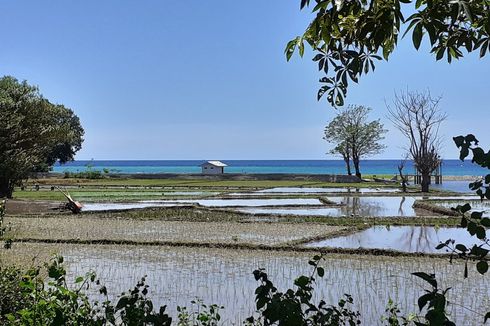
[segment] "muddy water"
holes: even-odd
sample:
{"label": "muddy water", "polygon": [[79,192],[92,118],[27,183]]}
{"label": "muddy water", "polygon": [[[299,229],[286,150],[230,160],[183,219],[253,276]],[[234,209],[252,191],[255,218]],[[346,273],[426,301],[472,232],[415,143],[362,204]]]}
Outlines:
{"label": "muddy water", "polygon": [[469,247],[476,243],[481,243],[475,237],[471,237],[465,228],[438,228],[426,226],[395,226],[391,227],[381,226],[375,226],[363,231],[345,236],[324,240],[312,242],[304,245],[308,247],[362,248],[371,249],[390,249],[403,252],[443,253],[447,250],[436,250],[435,247],[441,242],[452,239]]}

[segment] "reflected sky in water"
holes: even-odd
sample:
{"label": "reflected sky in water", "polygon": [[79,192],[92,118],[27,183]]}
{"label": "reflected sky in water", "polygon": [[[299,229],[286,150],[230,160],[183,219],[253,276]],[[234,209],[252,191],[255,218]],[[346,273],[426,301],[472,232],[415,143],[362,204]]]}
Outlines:
{"label": "reflected sky in water", "polygon": [[416,212],[412,207],[414,203],[420,197],[372,197],[345,196],[341,197],[328,197],[328,199],[342,206],[336,207],[314,208],[250,208],[238,209],[242,212],[258,214],[274,214],[310,216],[330,216],[334,217],[347,216],[377,216],[381,217],[392,216],[416,216]]}
{"label": "reflected sky in water", "polygon": [[394,188],[354,188],[350,187],[334,188],[325,188],[303,187],[279,187],[261,190],[254,193],[275,193],[273,194],[282,193],[336,193],[385,193],[400,192],[400,189]]}
{"label": "reflected sky in water", "polygon": [[313,198],[298,198],[284,199],[279,199],[213,199],[191,200],[176,200],[173,202],[184,203],[196,203],[202,206],[215,207],[249,206],[257,207],[262,206],[273,206],[308,205],[322,205],[322,203],[319,199]]}
{"label": "reflected sky in water", "polygon": [[155,207],[168,207],[181,206],[181,204],[175,203],[170,203],[158,202],[152,203],[138,202],[133,203],[89,203],[83,204],[82,211],[86,212],[105,211],[119,210],[138,209],[148,208]]}
{"label": "reflected sky in water", "polygon": [[454,200],[442,200],[434,201],[433,203],[439,206],[441,206],[447,208],[453,208],[459,205],[463,205],[463,204],[467,203],[471,205],[471,211],[482,211],[484,212],[483,216],[489,217],[490,215],[490,201],[488,200],[484,200],[482,201],[478,199],[479,200],[468,200],[464,201],[458,200],[460,201]]}
{"label": "reflected sky in water", "polygon": [[480,243],[476,237],[471,237],[465,228],[439,228],[420,226],[395,226],[391,227],[381,226],[377,226],[349,235],[310,243],[305,246],[310,247],[326,247],[345,248],[388,249],[405,252],[445,253],[445,250],[436,250],[435,248],[441,241],[443,242],[449,239],[455,239],[459,243],[469,246],[476,243]]}
{"label": "reflected sky in water", "polygon": [[431,184],[430,188],[434,189],[445,190],[463,193],[474,193],[474,192],[470,190],[468,185],[472,182],[470,181],[443,181],[442,184]]}

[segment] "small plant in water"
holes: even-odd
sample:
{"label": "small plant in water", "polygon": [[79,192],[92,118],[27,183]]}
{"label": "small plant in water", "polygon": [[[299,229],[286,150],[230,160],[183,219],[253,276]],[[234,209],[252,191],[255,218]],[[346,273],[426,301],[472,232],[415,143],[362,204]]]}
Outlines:
{"label": "small plant in water", "polygon": [[219,313],[219,311],[225,308],[223,306],[219,306],[215,304],[209,305],[204,304],[201,299],[196,298],[196,300],[191,301],[193,311],[190,313],[186,307],[179,306],[177,307],[178,315],[178,326],[218,326],[222,316]]}

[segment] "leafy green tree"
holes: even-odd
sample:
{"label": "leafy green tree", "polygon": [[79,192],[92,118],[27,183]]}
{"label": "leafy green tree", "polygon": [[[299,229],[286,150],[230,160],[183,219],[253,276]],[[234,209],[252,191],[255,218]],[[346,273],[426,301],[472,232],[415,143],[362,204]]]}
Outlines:
{"label": "leafy green tree", "polygon": [[341,155],[346,163],[348,174],[350,171],[350,165],[349,160],[352,159],[356,176],[361,178],[360,165],[361,158],[380,153],[386,146],[380,143],[384,138],[386,131],[380,121],[381,120],[368,121],[368,116],[371,109],[363,106],[350,106],[340,110],[336,117],[332,119],[325,129],[324,139],[330,143],[336,144],[330,153],[336,153]]}
{"label": "leafy green tree", "polygon": [[73,159],[76,152],[81,149],[84,131],[80,124],[79,118],[69,109],[62,105],[52,104],[40,94],[38,88],[29,84],[25,81],[21,82],[10,76],[0,78],[0,197],[12,197],[13,189],[29,176],[30,172],[45,171],[57,161],[64,163]]}
{"label": "leafy green tree", "polygon": [[[468,53],[479,50],[480,57],[485,56],[490,50],[490,0],[415,0],[315,0],[313,10],[316,15],[303,34],[290,41],[285,50],[288,61],[296,50],[303,56],[306,42],[315,53],[313,60],[318,63],[318,69],[326,74],[320,81],[322,85],[318,92],[318,100],[326,94],[327,100],[332,106],[343,106],[349,82],[358,83],[361,76],[375,70],[375,62],[383,59],[387,61],[396,48],[400,38],[404,37],[407,33],[411,33],[414,47],[418,50],[424,38],[428,40],[436,60],[441,60],[445,55],[448,62],[463,57],[464,50]],[[313,0],[301,0],[301,9],[308,7]],[[403,13],[412,13],[408,18]]]}

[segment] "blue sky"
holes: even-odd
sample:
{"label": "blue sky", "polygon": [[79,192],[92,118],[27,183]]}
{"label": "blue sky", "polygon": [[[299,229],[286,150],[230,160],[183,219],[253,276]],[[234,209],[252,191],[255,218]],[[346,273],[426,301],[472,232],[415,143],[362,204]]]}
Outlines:
{"label": "blue sky", "polygon": [[[319,74],[310,56],[287,63],[283,53],[286,42],[303,31],[311,17],[307,11],[299,12],[299,0],[237,1],[159,1],[96,0],[72,1],[29,1],[18,0],[0,2],[0,75],[11,75],[37,85],[48,99],[72,108],[81,119],[86,132],[84,147],[77,155],[78,159],[312,159],[334,158],[325,155],[329,148],[322,138],[324,127],[336,112],[324,101],[316,102]],[[483,146],[490,147],[490,132],[482,121],[489,121],[490,86],[490,58],[479,59],[476,53],[450,65],[444,62],[436,62],[426,50],[414,51],[409,37],[403,40],[389,62],[379,63],[375,73],[362,79],[360,83],[350,88],[347,103],[368,105],[373,108],[372,117],[382,119],[389,132],[386,140],[387,150],[374,158],[401,158],[406,142],[386,118],[385,102],[392,99],[394,91],[407,88],[415,90],[430,89],[433,95],[442,95],[441,107],[450,115],[440,131],[444,138],[443,153],[446,158],[455,158],[458,154],[451,141],[452,136],[473,132],[481,139]]]}

